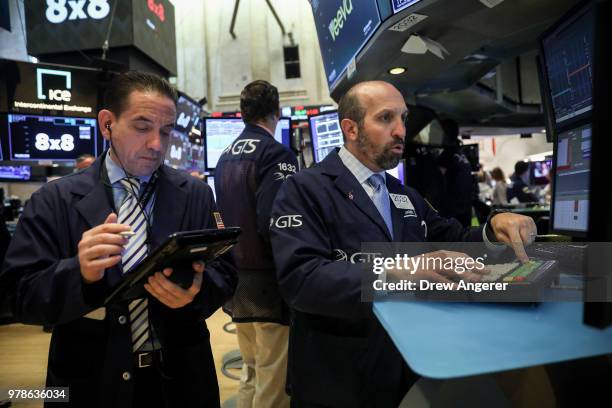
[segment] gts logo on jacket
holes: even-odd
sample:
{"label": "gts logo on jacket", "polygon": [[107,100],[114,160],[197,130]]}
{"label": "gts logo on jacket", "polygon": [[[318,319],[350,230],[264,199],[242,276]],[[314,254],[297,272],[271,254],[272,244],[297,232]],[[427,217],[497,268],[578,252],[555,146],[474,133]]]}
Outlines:
{"label": "gts logo on jacket", "polygon": [[243,153],[248,154],[254,153],[260,140],[256,139],[242,139],[236,141],[228,146],[222,153],[228,153],[228,152],[232,155],[239,155]]}
{"label": "gts logo on jacket", "polygon": [[376,253],[358,252],[354,253],[349,257],[347,253],[343,250],[339,249],[334,249],[332,253],[332,257],[333,257],[335,261],[347,261],[352,264],[359,263],[372,263],[374,259],[381,256],[381,253]]}
{"label": "gts logo on jacket", "polygon": [[299,227],[303,225],[302,219],[302,215],[285,215],[277,218],[276,220],[272,217],[270,220],[270,227],[274,226],[281,229],[288,228]]}

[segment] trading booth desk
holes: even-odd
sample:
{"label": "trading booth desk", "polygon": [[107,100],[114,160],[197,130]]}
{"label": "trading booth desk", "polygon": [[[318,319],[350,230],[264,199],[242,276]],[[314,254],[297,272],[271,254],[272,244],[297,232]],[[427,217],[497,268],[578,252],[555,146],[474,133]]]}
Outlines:
{"label": "trading booth desk", "polygon": [[375,314],[410,367],[421,376],[436,379],[448,379],[504,371],[612,353],[612,327],[602,330],[583,325],[583,302],[573,301],[541,303],[537,305],[524,305],[444,302],[427,302],[398,300],[374,301],[373,309]]}

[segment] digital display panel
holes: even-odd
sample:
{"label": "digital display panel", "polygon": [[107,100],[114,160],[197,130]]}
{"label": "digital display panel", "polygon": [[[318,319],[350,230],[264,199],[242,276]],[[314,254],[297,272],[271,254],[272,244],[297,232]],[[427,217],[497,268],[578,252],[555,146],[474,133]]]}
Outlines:
{"label": "digital display panel", "polygon": [[364,1],[330,0],[312,0],[311,5],[315,22],[322,57],[328,84],[331,91],[334,87],[349,64],[375,32],[381,22],[376,0]]}
{"label": "digital display panel", "polygon": [[12,114],[8,114],[8,139],[10,155],[10,160],[49,160],[62,161],[73,160],[84,154],[90,154],[97,157],[97,120],[92,118],[75,118]]}
{"label": "digital display panel", "polygon": [[592,96],[593,78],[594,13],[592,7],[586,7],[545,35],[542,40],[542,46],[545,80],[549,90],[548,95],[552,108],[555,122],[558,126],[571,119],[579,117],[592,110],[593,106]]}
{"label": "digital display panel", "polygon": [[[210,170],[214,169],[223,151],[241,134],[245,127],[244,121],[240,118],[206,118],[204,122],[206,145],[206,167]],[[291,119],[287,118],[280,118],[275,130],[274,139],[287,147],[290,147],[291,141]]]}
{"label": "digital display panel", "polygon": [[173,129],[170,133],[170,139],[164,163],[176,169],[184,170],[189,172],[193,171],[204,172],[204,146],[200,143],[196,143],[186,134]]}
{"label": "digital display panel", "polygon": [[101,71],[48,64],[37,64],[6,60],[0,60],[0,111],[17,113],[77,117],[97,117],[98,97],[98,76]]}
{"label": "digital display panel", "polygon": [[198,103],[184,95],[180,94],[177,103],[177,110],[176,129],[189,135],[195,135],[199,136],[200,132],[199,128],[200,124],[200,116],[202,109]]}
{"label": "digital display panel", "polygon": [[588,227],[588,219],[590,184],[591,138],[591,125],[587,124],[561,133],[557,136],[556,155],[556,170],[554,175],[553,226],[554,231],[569,231],[586,232]]}
{"label": "digital display panel", "polygon": [[106,0],[52,1],[25,0],[24,4],[26,17],[28,54],[34,55],[67,52],[81,50],[99,50],[106,39],[113,9],[115,7],[110,33],[109,44],[110,48],[130,46],[136,47],[172,74],[176,74],[177,67],[176,54],[175,11],[169,0],[134,0],[130,1]]}
{"label": "digital display panel", "polygon": [[0,179],[4,180],[25,181],[30,180],[31,176],[31,166],[0,166]]}
{"label": "digital display panel", "polygon": [[331,112],[310,117],[309,120],[310,126],[311,142],[313,150],[313,157],[315,162],[320,162],[332,151],[337,147],[343,146],[344,142],[337,112]]}

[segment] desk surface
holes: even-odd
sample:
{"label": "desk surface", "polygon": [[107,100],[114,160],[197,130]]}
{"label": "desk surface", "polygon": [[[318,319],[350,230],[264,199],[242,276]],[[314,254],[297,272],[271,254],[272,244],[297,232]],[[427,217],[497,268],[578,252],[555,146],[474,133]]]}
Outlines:
{"label": "desk surface", "polygon": [[612,353],[612,326],[604,331],[582,325],[582,314],[583,306],[581,302],[567,302],[545,303],[536,306],[491,304],[394,301],[376,301],[374,305],[374,312],[406,361],[415,372],[429,378],[444,379],[489,373]]}

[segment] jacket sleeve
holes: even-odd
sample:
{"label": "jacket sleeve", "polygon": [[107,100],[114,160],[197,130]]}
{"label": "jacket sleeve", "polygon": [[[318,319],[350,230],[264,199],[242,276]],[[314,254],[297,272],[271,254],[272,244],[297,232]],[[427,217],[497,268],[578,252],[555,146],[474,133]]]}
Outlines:
{"label": "jacket sleeve", "polygon": [[312,195],[296,182],[296,178],[291,177],[282,186],[273,207],[270,232],[273,251],[281,293],[286,302],[294,309],[303,312],[320,315],[354,319],[362,318],[371,313],[371,303],[361,302],[361,266],[344,261],[336,261],[331,258],[333,250],[326,221],[321,217],[321,209],[312,199]]}
{"label": "jacket sleeve", "polygon": [[56,221],[61,218],[59,201],[54,191],[54,185],[49,185],[33,194],[19,220],[15,234],[7,252],[0,280],[15,297],[13,305],[17,320],[27,324],[50,325],[71,321],[88,313],[92,308],[85,302],[79,262],[77,256],[64,257],[68,248],[61,248],[62,242],[66,245],[64,237],[70,234]]}
{"label": "jacket sleeve", "polygon": [[294,175],[297,171],[298,165],[296,157],[289,149],[284,148],[280,145],[274,144],[265,154],[257,170],[258,172],[257,177],[258,183],[255,195],[256,203],[257,225],[258,233],[267,244],[270,240],[269,233],[270,224],[269,222],[273,203],[279,189],[285,180]]}

